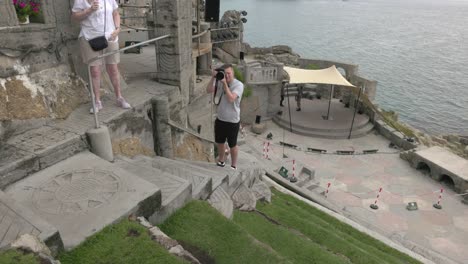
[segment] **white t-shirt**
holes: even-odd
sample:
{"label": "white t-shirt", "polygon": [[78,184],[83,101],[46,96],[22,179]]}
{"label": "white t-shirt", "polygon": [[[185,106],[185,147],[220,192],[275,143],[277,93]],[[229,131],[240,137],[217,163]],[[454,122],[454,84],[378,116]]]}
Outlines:
{"label": "white t-shirt", "polygon": [[240,103],[242,96],[244,88],[244,84],[236,79],[232,79],[234,80],[229,84],[229,88],[231,92],[237,95],[237,98],[232,103],[228,101],[224,93],[223,84],[219,82],[218,92],[222,91],[220,92],[221,99],[217,109],[217,118],[222,121],[227,122],[234,123],[238,123],[240,120]]}
{"label": "white t-shirt", "polygon": [[[118,5],[115,0],[99,0],[99,9],[89,15],[88,17],[81,21],[81,29],[79,37],[83,37],[87,40],[89,40],[103,35],[104,29],[104,16],[105,18],[104,10],[106,10],[106,24],[105,35],[108,40],[112,32],[116,29],[115,26],[112,14],[114,10],[118,9]],[[86,0],[75,0],[72,10],[72,12],[80,12],[85,10],[91,7],[91,4]],[[118,41],[117,37],[114,41]],[[90,0],[91,2],[95,0]]]}

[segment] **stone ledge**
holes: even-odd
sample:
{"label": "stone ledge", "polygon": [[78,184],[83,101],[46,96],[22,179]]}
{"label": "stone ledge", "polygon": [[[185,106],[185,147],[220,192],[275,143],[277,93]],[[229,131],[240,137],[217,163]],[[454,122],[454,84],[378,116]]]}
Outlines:
{"label": "stone ledge", "polygon": [[0,248],[4,247],[13,242],[19,236],[26,233],[37,235],[51,250],[54,256],[63,249],[63,243],[57,229],[52,226],[30,210],[12,200],[10,196],[0,191],[0,212],[6,217],[10,217],[11,223],[8,224],[4,217],[0,223],[0,234],[3,234],[2,239],[0,242]]}

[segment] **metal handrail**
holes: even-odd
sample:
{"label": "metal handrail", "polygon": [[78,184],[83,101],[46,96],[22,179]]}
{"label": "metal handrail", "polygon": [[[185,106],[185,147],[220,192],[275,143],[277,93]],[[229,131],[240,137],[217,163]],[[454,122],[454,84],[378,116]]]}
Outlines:
{"label": "metal handrail", "polygon": [[211,30],[209,29],[206,30],[196,35],[194,35],[192,36],[192,40],[196,38],[199,38],[205,34],[209,31]]}
{"label": "metal handrail", "polygon": [[91,68],[90,64],[93,62],[111,55],[122,52],[129,49],[144,45],[150,43],[155,42],[162,39],[170,37],[172,35],[165,35],[145,41],[120,49],[106,53],[103,54],[91,59],[88,63],[88,73],[89,85],[91,92],[92,101],[92,105],[95,122],[95,128],[99,128],[100,127],[98,119],[98,115],[96,110],[96,106],[94,90],[92,80],[91,72]]}

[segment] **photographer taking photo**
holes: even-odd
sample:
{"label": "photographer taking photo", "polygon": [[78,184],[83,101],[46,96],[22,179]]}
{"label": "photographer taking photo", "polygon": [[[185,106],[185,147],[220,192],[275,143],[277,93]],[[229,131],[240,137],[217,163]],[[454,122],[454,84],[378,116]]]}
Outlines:
{"label": "photographer taking photo", "polygon": [[243,83],[234,78],[234,71],[231,64],[224,64],[223,66],[213,71],[212,77],[206,88],[207,93],[212,93],[220,99],[214,103],[218,105],[217,110],[217,118],[215,122],[215,141],[217,145],[218,155],[217,165],[221,167],[225,167],[225,142],[227,141],[230,149],[231,159],[231,168],[235,170],[237,167],[238,149],[237,142],[237,138],[240,126],[240,103],[244,88]]}

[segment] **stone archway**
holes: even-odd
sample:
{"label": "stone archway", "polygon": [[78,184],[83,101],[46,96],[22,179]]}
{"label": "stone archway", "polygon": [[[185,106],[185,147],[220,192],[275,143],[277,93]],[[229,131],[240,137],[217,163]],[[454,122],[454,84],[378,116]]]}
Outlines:
{"label": "stone archway", "polygon": [[416,167],[417,170],[421,172],[425,175],[426,175],[430,176],[431,174],[431,168],[424,162],[419,162]]}
{"label": "stone archway", "polygon": [[443,174],[442,176],[441,174],[440,182],[445,186],[453,190],[455,190],[455,183],[453,179],[449,175]]}

